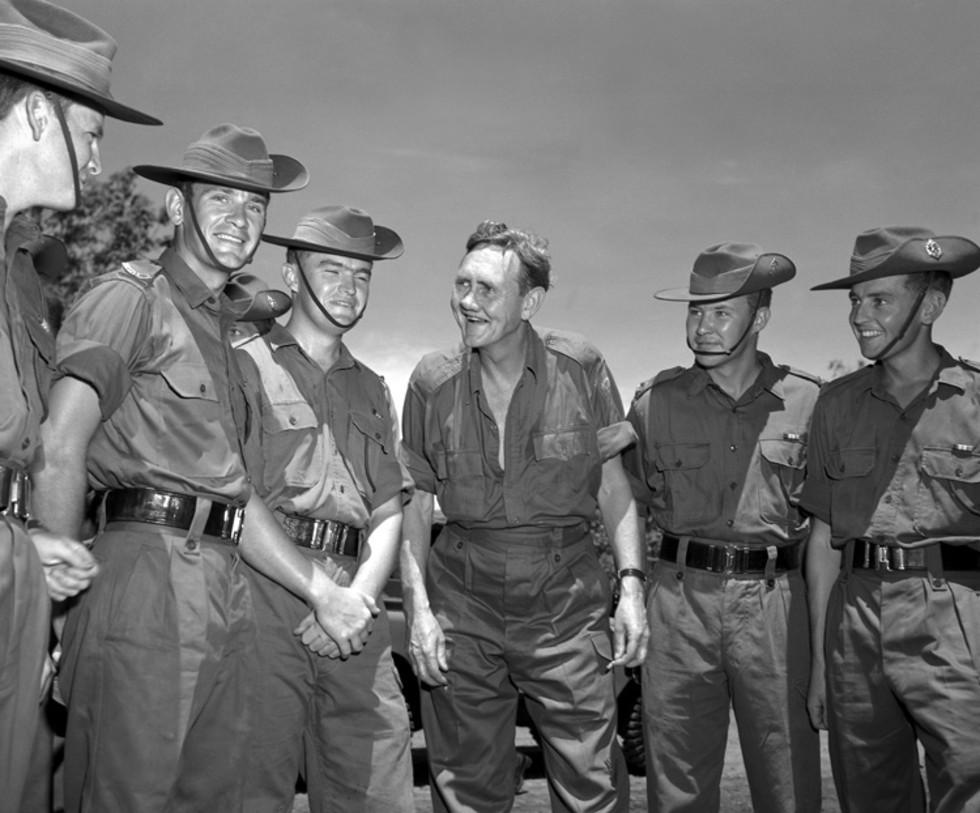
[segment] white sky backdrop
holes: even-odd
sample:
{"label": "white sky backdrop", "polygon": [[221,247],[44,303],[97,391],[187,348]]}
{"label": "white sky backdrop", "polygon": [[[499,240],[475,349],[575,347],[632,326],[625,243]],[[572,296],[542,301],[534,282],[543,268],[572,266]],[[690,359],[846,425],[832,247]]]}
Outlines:
{"label": "white sky backdrop", "polygon": [[[399,404],[410,369],[424,352],[456,342],[457,333],[448,308],[449,285],[468,233],[485,217],[532,229],[551,239],[557,283],[535,323],[581,331],[604,352],[626,398],[641,380],[668,366],[691,363],[683,338],[684,305],[653,301],[653,290],[685,285],[695,256],[708,245],[727,240],[750,241],[787,254],[798,264],[798,278],[775,292],[773,319],[760,344],[778,360],[824,375],[832,358],[853,362],[859,355],[846,323],[846,293],[808,291],[810,286],[845,273],[856,233],[883,224],[916,224],[977,239],[980,234],[980,2],[972,0],[271,0],[61,0],[112,32],[120,42],[113,85],[116,96],[165,119],[163,129],[109,122],[103,150],[107,172],[139,162],[176,163],[186,145],[215,123],[230,121],[259,128],[274,151],[292,154],[308,164],[313,182],[301,193],[275,196],[268,230],[287,235],[303,211],[326,202],[358,205],[401,234],[407,247],[402,260],[377,264],[368,314],[348,339],[353,351],[389,379]],[[936,335],[955,354],[980,357],[976,310],[979,273],[958,282]],[[254,268],[278,284],[282,250],[263,246]],[[160,201],[163,189],[147,182],[143,191]]]}

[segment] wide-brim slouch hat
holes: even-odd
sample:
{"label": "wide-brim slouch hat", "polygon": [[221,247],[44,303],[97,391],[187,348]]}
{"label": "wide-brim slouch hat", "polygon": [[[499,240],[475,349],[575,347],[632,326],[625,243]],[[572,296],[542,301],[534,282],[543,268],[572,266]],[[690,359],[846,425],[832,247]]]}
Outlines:
{"label": "wide-brim slouch hat", "polygon": [[1,0],[0,5],[0,73],[11,75],[66,96],[113,118],[137,124],[160,125],[161,120],[115,100],[110,91],[112,61],[118,45],[108,33],[79,15],[45,0]]}
{"label": "wide-brim slouch hat", "polygon": [[667,301],[718,301],[746,295],[774,287],[790,280],[795,276],[796,270],[794,263],[787,257],[779,253],[765,252],[756,244],[727,242],[711,246],[701,253],[695,261],[687,288],[664,289],[655,293],[655,298]]}
{"label": "wide-brim slouch hat", "polygon": [[296,191],[304,188],[309,182],[308,172],[302,163],[289,156],[270,153],[262,136],[257,130],[228,123],[223,123],[207,131],[197,140],[189,145],[179,166],[144,164],[133,167],[135,173],[149,180],[178,187],[187,182],[198,182],[264,193],[276,193]]}
{"label": "wide-brim slouch hat", "polygon": [[401,255],[404,249],[402,241],[398,234],[389,228],[375,224],[370,216],[362,210],[347,206],[328,205],[316,208],[303,216],[298,222],[292,237],[264,234],[261,239],[268,243],[311,252],[333,254],[372,261],[394,259]]}
{"label": "wide-brim slouch hat", "polygon": [[966,238],[952,235],[940,236],[928,229],[915,226],[887,226],[869,230],[857,235],[847,276],[814,286],[810,290],[848,289],[859,283],[887,277],[942,270],[954,278],[968,274],[980,267],[980,246]]}

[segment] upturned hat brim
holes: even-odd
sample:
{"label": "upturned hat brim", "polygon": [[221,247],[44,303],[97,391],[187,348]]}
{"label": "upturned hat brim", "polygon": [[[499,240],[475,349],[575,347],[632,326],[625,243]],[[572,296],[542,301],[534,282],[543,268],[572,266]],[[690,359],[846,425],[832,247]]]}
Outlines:
{"label": "upturned hat brim", "polygon": [[62,77],[49,71],[7,59],[0,58],[0,73],[11,74],[37,85],[74,99],[115,119],[141,125],[161,125],[162,121],[150,115],[123,104],[112,97],[89,88],[68,77]]}
{"label": "upturned hat brim", "polygon": [[[980,267],[980,246],[969,239],[957,236],[918,236],[906,241],[889,254],[878,264],[871,268],[855,269],[855,261],[852,256],[852,272],[847,276],[814,286],[810,290],[848,289],[859,283],[888,277],[933,271],[944,271],[954,279],[967,275]],[[937,257],[921,247],[931,242],[939,248]]]}
{"label": "upturned hat brim", "polygon": [[263,234],[261,238],[264,242],[298,250],[337,255],[370,261],[394,259],[402,255],[404,248],[402,241],[398,234],[392,230],[383,226],[375,225],[374,230],[375,237],[373,253],[356,251],[297,239],[290,237]]}
{"label": "upturned hat brim", "polygon": [[138,175],[149,180],[171,186],[179,187],[186,182],[196,182],[266,193],[282,193],[296,191],[305,188],[309,181],[308,172],[301,162],[286,155],[270,154],[269,158],[273,161],[273,183],[268,185],[238,176],[170,166],[145,164],[134,166],[133,171]]}
{"label": "upturned hat brim", "polygon": [[[709,254],[710,250],[700,255],[688,287],[667,289],[656,292],[654,296],[657,300],[689,302],[719,302],[773,288],[792,279],[796,272],[794,263],[787,256],[773,252],[764,252],[741,268],[735,268],[714,276],[705,277],[698,274],[698,263]],[[692,291],[696,286],[711,290]],[[714,249],[723,248],[729,244],[722,244]]]}

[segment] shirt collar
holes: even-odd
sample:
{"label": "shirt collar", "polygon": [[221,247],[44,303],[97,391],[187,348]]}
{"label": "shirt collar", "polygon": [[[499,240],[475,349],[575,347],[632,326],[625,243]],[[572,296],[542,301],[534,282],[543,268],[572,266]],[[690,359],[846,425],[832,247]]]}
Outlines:
{"label": "shirt collar", "polygon": [[[942,345],[935,345],[940,357],[939,367],[928,389],[930,393],[940,385],[951,386],[963,392],[969,385],[971,377]],[[870,389],[875,396],[882,399],[891,399],[884,382],[884,368],[880,362],[876,362],[871,369],[864,389]]]}
{"label": "shirt collar", "polygon": [[191,307],[195,309],[210,301],[217,301],[212,292],[204,283],[189,267],[173,247],[168,247],[157,261],[163,268],[168,277],[174,284]]}
{"label": "shirt collar", "polygon": [[[536,331],[532,327],[529,322],[525,322],[524,327],[526,343],[525,367],[534,377],[536,381],[542,379],[542,371],[546,370],[547,358],[547,353],[544,342]],[[468,370],[468,381],[470,393],[475,393],[482,390],[481,364],[478,349],[472,349],[467,352],[464,344],[464,354]]]}
{"label": "shirt collar", "polygon": [[[761,351],[757,351],[756,356],[762,368],[755,380],[739,401],[752,400],[764,390],[784,401],[784,378],[781,368],[776,367],[769,356]],[[697,397],[713,382],[707,371],[703,368],[695,364],[687,372],[689,379],[687,387],[687,393],[689,397]]]}
{"label": "shirt collar", "polygon": [[[274,323],[265,337],[274,351],[287,347],[294,347],[299,351],[306,355],[299,343],[290,331],[278,323]],[[350,352],[345,343],[341,342],[338,358],[331,369],[346,369],[356,366],[356,360]]]}

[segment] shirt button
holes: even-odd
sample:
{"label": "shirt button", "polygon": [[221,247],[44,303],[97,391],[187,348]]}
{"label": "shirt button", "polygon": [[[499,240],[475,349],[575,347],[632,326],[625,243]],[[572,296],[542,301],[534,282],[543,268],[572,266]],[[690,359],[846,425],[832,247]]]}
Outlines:
{"label": "shirt button", "polygon": [[23,449],[27,449],[29,447],[30,443],[30,438],[25,438],[21,445],[22,450]]}
{"label": "shirt button", "polygon": [[192,539],[188,539],[186,543],[186,549],[192,552],[197,550],[198,544],[196,540]]}
{"label": "shirt button", "polygon": [[891,457],[891,461],[896,463],[900,461],[900,455],[898,454],[893,454]]}
{"label": "shirt button", "polygon": [[296,418],[292,415],[289,419],[289,424],[295,426],[297,422]]}
{"label": "shirt button", "polygon": [[955,474],[958,476],[962,476],[962,471],[963,473],[962,467],[957,467],[955,470]]}
{"label": "shirt button", "polygon": [[554,556],[554,561],[558,564],[561,560],[561,554],[559,553],[555,553]]}
{"label": "shirt button", "polygon": [[730,519],[726,521],[726,524],[728,527],[732,527],[734,523],[732,519]]}
{"label": "shirt button", "polygon": [[892,495],[886,495],[883,500],[885,504],[890,504],[892,501]]}
{"label": "shirt button", "polygon": [[729,448],[730,448],[730,451],[735,452],[736,450],[736,446],[735,444],[731,444]]}
{"label": "shirt button", "polygon": [[380,433],[376,432],[374,435],[376,439],[381,439],[381,437]]}
{"label": "shirt button", "polygon": [[207,388],[205,384],[201,384],[199,389],[200,389],[201,394],[205,394],[207,390]]}
{"label": "shirt button", "polygon": [[732,482],[730,483],[730,487],[732,490],[736,490],[738,486],[738,483],[736,482]]}

